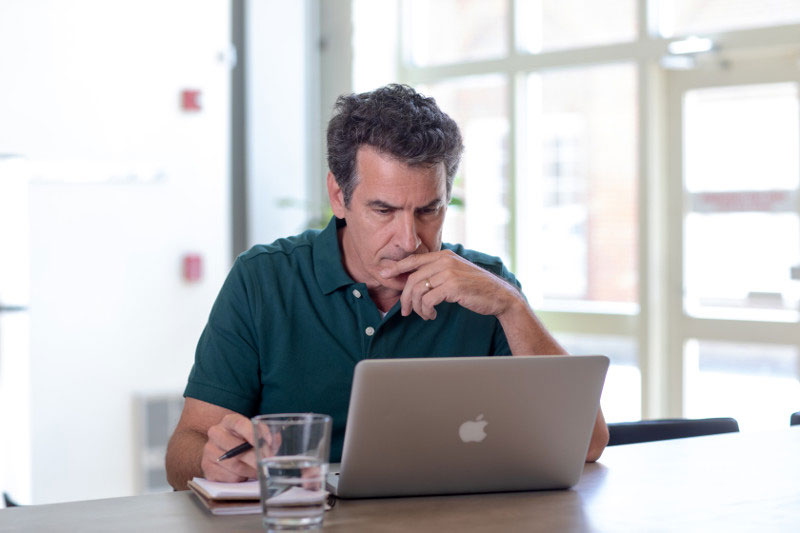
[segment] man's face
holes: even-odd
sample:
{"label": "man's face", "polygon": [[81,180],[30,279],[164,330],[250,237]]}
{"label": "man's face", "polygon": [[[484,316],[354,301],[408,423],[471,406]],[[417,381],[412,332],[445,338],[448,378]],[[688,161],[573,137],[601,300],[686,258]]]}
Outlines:
{"label": "man's face", "polygon": [[357,151],[356,166],[357,183],[349,205],[345,206],[342,192],[330,173],[328,177],[328,190],[334,214],[347,222],[342,241],[345,268],[355,280],[366,283],[370,289],[381,287],[402,291],[409,274],[387,279],[382,278],[379,273],[389,265],[410,255],[431,252],[440,250],[442,228],[446,211],[446,175],[443,163],[432,166],[410,166],[365,144]]}

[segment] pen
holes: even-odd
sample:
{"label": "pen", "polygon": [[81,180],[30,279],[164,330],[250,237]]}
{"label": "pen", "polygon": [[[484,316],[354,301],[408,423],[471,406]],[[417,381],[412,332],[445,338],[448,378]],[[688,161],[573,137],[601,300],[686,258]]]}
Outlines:
{"label": "pen", "polygon": [[229,450],[220,456],[217,460],[218,462],[241,454],[253,448],[253,445],[248,442],[245,442]]}

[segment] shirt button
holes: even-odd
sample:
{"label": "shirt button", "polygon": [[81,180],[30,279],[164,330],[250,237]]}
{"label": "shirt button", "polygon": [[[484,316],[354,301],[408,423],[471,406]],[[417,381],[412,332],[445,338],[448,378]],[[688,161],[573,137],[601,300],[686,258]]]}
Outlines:
{"label": "shirt button", "polygon": [[370,326],[365,329],[365,332],[367,336],[371,336],[374,334],[375,330],[373,327]]}
{"label": "shirt button", "polygon": [[354,289],[352,292],[352,293],[355,297],[356,298],[361,298],[362,294],[361,293],[358,289]]}

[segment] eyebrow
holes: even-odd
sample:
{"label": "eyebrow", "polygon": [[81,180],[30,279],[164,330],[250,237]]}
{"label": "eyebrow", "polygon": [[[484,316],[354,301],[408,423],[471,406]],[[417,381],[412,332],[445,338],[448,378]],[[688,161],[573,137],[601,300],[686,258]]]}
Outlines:
{"label": "eyebrow", "polygon": [[[382,200],[372,200],[367,202],[367,206],[371,208],[378,209],[401,210],[401,207],[392,205]],[[444,203],[441,199],[437,198],[425,205],[414,209],[417,210],[422,210],[430,208],[439,207]]]}

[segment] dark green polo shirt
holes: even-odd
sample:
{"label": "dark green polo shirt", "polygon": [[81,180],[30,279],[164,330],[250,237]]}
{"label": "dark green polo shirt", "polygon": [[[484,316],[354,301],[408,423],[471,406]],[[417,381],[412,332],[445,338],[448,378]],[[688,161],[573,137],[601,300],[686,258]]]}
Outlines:
{"label": "dark green polo shirt", "polygon": [[[509,355],[510,350],[504,333],[496,317],[479,315],[456,304],[444,302],[437,306],[437,319],[425,322],[414,313],[407,317],[401,316],[399,302],[382,318],[364,283],[355,283],[342,266],[337,234],[344,221],[333,218],[324,231],[313,230],[266,245],[258,245],[238,257],[214,304],[207,324],[200,338],[185,395],[233,410],[249,417],[262,413],[307,412],[327,413],[333,417],[331,462],[340,461],[354,367],[361,359],[374,358]],[[444,243],[443,248],[449,249],[519,287],[519,283],[498,258]]]}

